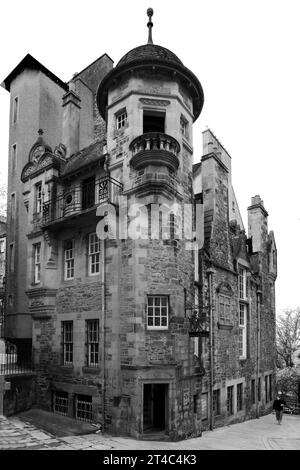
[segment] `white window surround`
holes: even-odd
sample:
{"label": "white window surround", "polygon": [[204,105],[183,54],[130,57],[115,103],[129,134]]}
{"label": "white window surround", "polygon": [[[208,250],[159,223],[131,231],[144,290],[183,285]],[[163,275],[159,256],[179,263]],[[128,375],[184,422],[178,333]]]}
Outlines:
{"label": "white window surround", "polygon": [[94,276],[99,274],[100,272],[100,241],[96,233],[90,233],[88,239],[88,273],[90,276]]}
{"label": "white window surround", "polygon": [[122,110],[115,114],[116,120],[116,129],[119,130],[125,127],[125,124],[126,126],[128,116],[127,115],[127,111],[126,109],[122,109]]}
{"label": "white window surround", "polygon": [[147,330],[164,330],[168,329],[169,305],[169,300],[168,296],[164,295],[148,295],[147,300]]}

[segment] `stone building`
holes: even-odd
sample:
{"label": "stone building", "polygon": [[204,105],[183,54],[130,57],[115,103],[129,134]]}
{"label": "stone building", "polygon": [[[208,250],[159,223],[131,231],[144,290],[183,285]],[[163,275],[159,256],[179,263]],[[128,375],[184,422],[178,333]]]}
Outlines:
{"label": "stone building", "polygon": [[204,148],[201,162],[193,166],[193,123],[200,115],[204,99],[200,81],[174,53],[152,42],[152,12],[149,8],[149,42],[130,51],[114,66],[107,53],[65,83],[28,54],[2,83],[11,96],[9,172],[8,186],[9,206],[7,296],[6,337],[17,339],[20,345],[32,347],[37,376],[37,404],[56,413],[102,424],[107,431],[142,438],[158,432],[174,440],[200,434],[203,429],[259,415],[269,410],[272,396],[274,368],[276,249],[273,233],[268,231],[266,210],[259,196],[254,197],[248,210],[249,224],[247,238],[231,182],[231,158],[209,129],[203,133]]}
{"label": "stone building", "polygon": [[4,334],[3,323],[4,325],[4,316],[5,294],[5,283],[6,261],[6,233],[7,221],[5,216],[0,216],[0,338],[2,338]]}

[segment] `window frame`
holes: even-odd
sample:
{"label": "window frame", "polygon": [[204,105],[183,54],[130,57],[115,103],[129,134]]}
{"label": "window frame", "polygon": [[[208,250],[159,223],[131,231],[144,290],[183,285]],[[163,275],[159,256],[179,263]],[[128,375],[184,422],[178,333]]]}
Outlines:
{"label": "window frame", "polygon": [[[93,232],[88,234],[88,275],[91,276],[100,275],[101,261],[100,257],[101,253],[100,239],[98,237],[96,232]],[[91,251],[91,247],[93,246],[93,247],[97,246],[98,244],[98,250],[96,251]],[[98,270],[92,271],[93,266],[98,266]],[[92,242],[91,241],[92,237],[96,238],[97,239]],[[96,261],[92,260],[96,259]]]}
{"label": "window frame", "polygon": [[[64,272],[64,281],[66,281],[73,280],[75,276],[75,252],[74,254],[75,248],[75,239],[71,238],[73,239],[70,239],[64,240],[63,244],[63,248]],[[72,247],[70,248],[66,248],[67,244],[68,243],[72,242]],[[68,276],[68,271],[70,271],[73,273],[72,276]],[[67,257],[70,251],[72,256],[68,257]]]}
{"label": "window frame", "polygon": [[251,403],[253,406],[256,402],[256,381],[255,379],[251,379]]}
{"label": "window frame", "polygon": [[180,119],[180,131],[183,137],[187,140],[189,140],[189,122],[185,117],[183,114],[181,114]]}
{"label": "window frame", "polygon": [[[208,396],[209,396],[208,392],[202,392],[201,395],[201,421],[208,420],[208,411],[209,407]],[[203,402],[205,399],[205,408],[203,408]],[[205,409],[206,413],[204,417],[203,415],[203,412]]]}
{"label": "window frame", "polygon": [[[147,295],[146,314],[146,329],[151,331],[160,330],[168,330],[169,326],[169,295],[161,295],[149,294]],[[155,309],[160,309],[159,313],[160,323],[159,325],[155,325],[155,319],[157,318]],[[166,317],[166,325],[162,325],[162,318]],[[151,317],[153,320],[153,324],[149,326],[149,320]],[[162,309],[166,309],[166,315],[162,315]],[[156,305],[156,299],[159,299],[160,301],[159,305]],[[150,299],[153,299],[153,303],[151,305],[149,302]],[[166,299],[166,306],[161,301]],[[153,311],[152,315],[149,315],[149,310]]]}
{"label": "window frame", "polygon": [[126,127],[126,125],[128,121],[128,116],[127,109],[125,108],[120,109],[115,115],[116,125],[116,130],[118,131]]}
{"label": "window frame", "polygon": [[247,301],[249,296],[248,280],[248,276],[247,275],[248,271],[245,266],[239,265],[238,268],[238,289],[239,299]]}
{"label": "window frame", "polygon": [[214,417],[221,415],[221,394],[220,389],[215,389],[214,391],[213,389],[212,405],[213,413]]}
{"label": "window frame", "polygon": [[237,384],[236,395],[236,406],[237,412],[239,412],[243,410],[243,390],[244,392],[243,382],[241,382]]}
{"label": "window frame", "polygon": [[234,387],[233,385],[229,385],[228,387],[227,385],[227,397],[226,402],[227,416],[231,416],[234,415]]}
{"label": "window frame", "polygon": [[43,200],[42,202],[43,197],[42,192],[42,182],[40,181],[35,184],[35,212],[36,214],[40,214],[42,211],[42,206]]}
{"label": "window frame", "polygon": [[[99,338],[99,319],[87,319],[86,322],[86,366],[90,368],[98,368],[99,366],[100,357]],[[91,359],[93,356],[98,359],[96,361],[92,361]],[[96,328],[90,328],[90,327],[96,325]]]}
{"label": "window frame", "polygon": [[34,284],[39,284],[41,281],[41,242],[33,244],[33,280]]}
{"label": "window frame", "polygon": [[[74,360],[73,354],[74,350],[73,335],[73,321],[62,321],[62,360],[63,366],[69,367],[73,366],[73,358]],[[69,331],[67,331],[67,327],[71,327]],[[67,360],[67,359],[71,359],[72,360]],[[70,335],[70,337],[67,336]]]}
{"label": "window frame", "polygon": [[[228,324],[230,322],[231,304],[231,297],[228,295],[219,292],[218,297],[219,317],[219,319],[220,323],[224,324]],[[222,316],[221,305],[223,305],[223,314]]]}
{"label": "window frame", "polygon": [[[238,337],[238,350],[239,358],[243,360],[247,358],[247,329],[248,309],[248,305],[240,302],[239,304],[238,321],[239,326]],[[241,322],[241,310],[243,310],[243,322]]]}

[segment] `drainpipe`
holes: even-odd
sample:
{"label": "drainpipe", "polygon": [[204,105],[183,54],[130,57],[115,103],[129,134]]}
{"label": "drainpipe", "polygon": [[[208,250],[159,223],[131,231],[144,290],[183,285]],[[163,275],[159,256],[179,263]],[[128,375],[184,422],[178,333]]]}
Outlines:
{"label": "drainpipe", "polygon": [[103,431],[105,427],[105,317],[106,313],[105,290],[105,285],[106,281],[105,274],[105,254],[106,246],[105,239],[103,239],[102,244],[102,307],[102,336],[102,392],[102,411],[103,427]]}
{"label": "drainpipe", "polygon": [[256,292],[257,298],[257,339],[256,337],[257,342],[256,361],[256,413],[256,418],[259,418],[259,411],[258,390],[259,374],[260,364],[260,299],[261,293],[262,293],[260,289],[257,289],[257,294]]}
{"label": "drainpipe", "polygon": [[213,345],[213,303],[212,288],[213,274],[214,272],[212,268],[207,269],[209,288],[209,339],[210,361],[210,379],[209,384],[210,406],[210,430],[213,430],[214,426],[213,401],[213,391],[214,369],[213,371],[214,366],[213,353],[214,352]]}

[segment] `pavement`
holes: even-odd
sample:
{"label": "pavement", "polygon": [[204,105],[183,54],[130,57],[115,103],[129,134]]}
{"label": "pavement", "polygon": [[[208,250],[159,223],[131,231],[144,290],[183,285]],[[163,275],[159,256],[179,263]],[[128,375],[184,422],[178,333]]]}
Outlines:
{"label": "pavement", "polygon": [[131,450],[209,450],[300,450],[300,415],[284,415],[282,424],[278,425],[275,421],[275,416],[271,414],[260,418],[216,429],[212,431],[205,431],[201,437],[188,439],[177,442],[136,440],[129,438],[109,436],[98,431],[91,434],[57,436],[28,421],[25,416],[0,417],[0,450]]}

